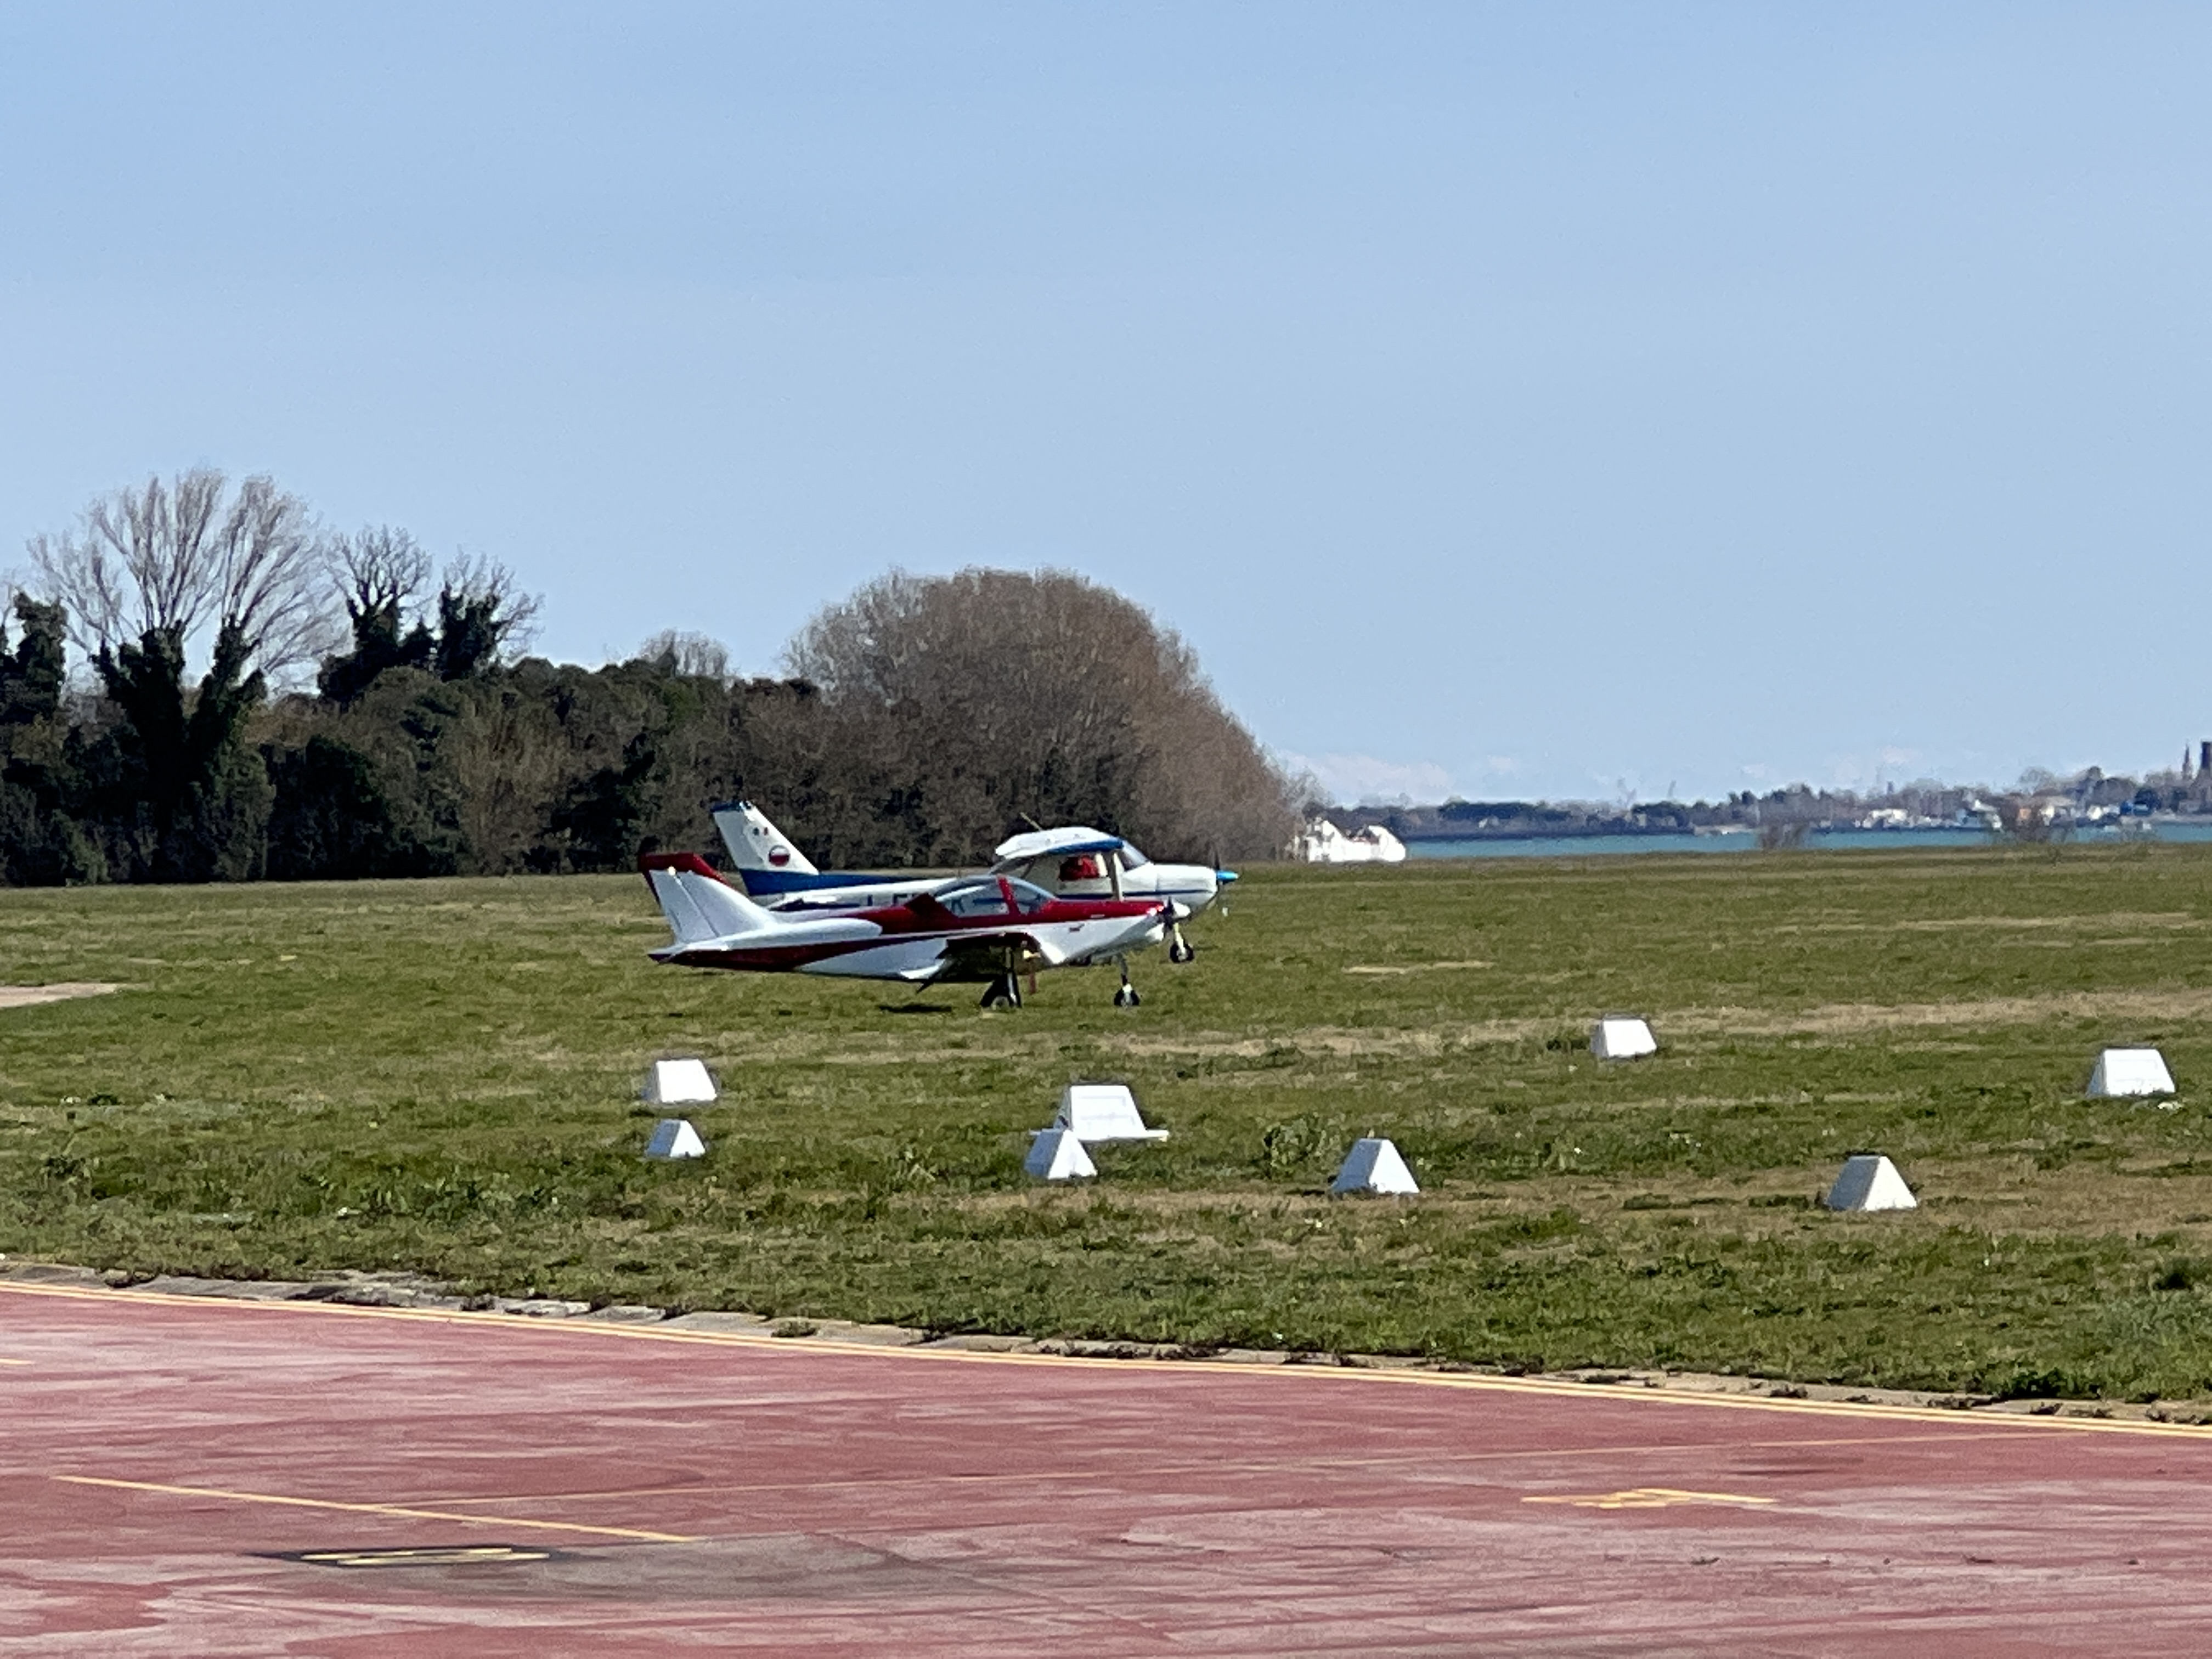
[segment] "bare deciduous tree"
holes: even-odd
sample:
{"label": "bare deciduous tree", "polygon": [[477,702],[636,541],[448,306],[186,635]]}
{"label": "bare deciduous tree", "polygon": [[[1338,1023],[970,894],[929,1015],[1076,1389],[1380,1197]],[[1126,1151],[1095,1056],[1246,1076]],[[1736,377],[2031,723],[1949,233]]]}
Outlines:
{"label": "bare deciduous tree", "polygon": [[635,659],[656,664],[665,663],[675,672],[684,676],[710,678],[727,683],[731,677],[731,654],[726,644],[703,634],[672,629],[653,635],[639,647]]}
{"label": "bare deciduous tree", "polygon": [[502,562],[465,553],[458,554],[444,571],[438,602],[438,671],[442,679],[462,679],[486,670],[532,641],[541,606],[539,597],[522,592],[514,572]]}
{"label": "bare deciduous tree", "polygon": [[356,619],[389,611],[395,626],[404,608],[418,601],[428,585],[433,559],[405,530],[382,526],[367,526],[356,534],[337,536],[332,543],[333,561],[349,614]]}
{"label": "bare deciduous tree", "polygon": [[32,537],[27,547],[42,597],[67,607],[73,641],[90,655],[140,640],[155,629],[173,629],[186,645],[204,647],[227,625],[235,626],[246,643],[249,665],[276,679],[316,659],[337,637],[326,583],[330,549],[303,501],[259,475],[246,479],[233,494],[220,470],[198,468],[100,497],[87,507],[76,531]]}
{"label": "bare deciduous tree", "polygon": [[1207,685],[1188,645],[1126,598],[1071,573],[968,569],[942,579],[893,572],[817,615],[787,647],[791,672],[816,684],[842,728],[841,748],[870,761],[876,798],[896,800],[931,838],[917,853],[924,862],[955,862],[978,857],[1022,821],[1084,823],[1126,834],[1164,856],[1273,853],[1296,826],[1289,785]]}
{"label": "bare deciduous tree", "polygon": [[220,531],[213,608],[222,625],[236,625],[247,642],[252,664],[274,679],[288,670],[316,662],[336,644],[338,634],[327,599],[329,547],[300,498],[278,490],[265,475],[244,480]]}

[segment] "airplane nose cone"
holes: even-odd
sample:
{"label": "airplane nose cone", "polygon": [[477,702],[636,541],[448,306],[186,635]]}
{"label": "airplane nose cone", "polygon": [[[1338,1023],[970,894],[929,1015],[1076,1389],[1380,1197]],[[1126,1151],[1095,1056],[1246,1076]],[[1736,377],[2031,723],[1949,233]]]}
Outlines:
{"label": "airplane nose cone", "polygon": [[1218,870],[1213,872],[1218,886],[1224,886],[1239,879],[1237,872],[1224,870]]}

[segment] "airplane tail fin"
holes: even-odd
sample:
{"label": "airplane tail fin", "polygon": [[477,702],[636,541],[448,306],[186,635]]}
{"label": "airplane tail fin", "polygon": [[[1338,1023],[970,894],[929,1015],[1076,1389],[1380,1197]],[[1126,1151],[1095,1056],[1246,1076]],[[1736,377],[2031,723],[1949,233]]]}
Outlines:
{"label": "airplane tail fin", "polygon": [[673,932],[675,950],[730,936],[775,928],[778,921],[734,887],[696,854],[649,854],[641,858],[639,866]]}
{"label": "airplane tail fin", "polygon": [[744,800],[718,804],[710,810],[741,882],[748,872],[806,876],[819,874],[815,866],[756,807]]}

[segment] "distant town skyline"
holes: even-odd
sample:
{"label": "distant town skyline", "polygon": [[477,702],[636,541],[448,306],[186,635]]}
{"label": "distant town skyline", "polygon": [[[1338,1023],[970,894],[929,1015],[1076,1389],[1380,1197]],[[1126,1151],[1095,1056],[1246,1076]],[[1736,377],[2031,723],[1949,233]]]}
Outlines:
{"label": "distant town skyline", "polygon": [[1375,765],[1366,757],[1278,757],[1289,769],[1318,782],[1331,800],[1344,806],[1437,805],[1453,800],[1546,800],[1595,804],[1722,801],[1747,793],[1759,797],[1796,787],[1869,797],[1917,787],[2031,793],[2048,781],[2060,784],[2094,774],[2113,777],[2191,780],[2211,769],[2199,765],[2200,740],[2162,763],[2133,768],[2106,766],[2095,761],[2063,769],[2029,764],[2013,776],[1950,775],[1888,765],[1860,780],[1842,768],[1826,780],[1812,775],[1744,781],[1732,789],[1695,791],[1670,778],[1663,787],[1639,790],[1623,779],[1612,792],[1541,796],[1502,786],[1475,795],[1455,787],[1442,769]]}
{"label": "distant town skyline", "polygon": [[1126,592],[1190,641],[1222,696],[1268,747],[1344,795],[1610,800],[1925,776],[2002,786],[2030,767],[2147,771],[2212,726],[2189,647],[2212,510],[2198,477],[2212,431],[2210,12],[2174,5],[1345,7],[392,6],[352,10],[216,3],[185,9],[0,9],[0,565],[103,490],[199,463],[272,474],[343,529],[378,522],[508,563],[545,601],[539,647],[574,661],[619,657],[670,626],[711,634],[759,673],[810,615],[887,568],[1066,568]]}
{"label": "distant town skyline", "polygon": [[[1373,784],[1353,792],[1330,782],[1330,774],[1303,757],[1283,757],[1291,769],[1314,780],[1333,804],[1349,808],[1423,807],[1481,800],[1619,807],[1663,804],[1723,803],[1748,794],[1759,799],[1798,789],[1873,800],[1901,792],[1921,790],[1980,792],[1993,795],[2036,793],[2064,787],[2090,777],[2130,780],[2140,784],[2172,781],[2187,783],[2212,775],[2212,760],[2185,750],[2164,765],[2137,769],[2105,768],[2094,763],[2062,771],[2031,766],[2012,779],[1939,776],[1924,773],[1884,772],[1865,783],[1802,778],[1707,793],[1682,789],[1676,780],[1657,791],[1620,790],[1612,794],[1537,796],[1504,788],[1474,796],[1437,783],[1433,774],[1414,774],[1414,768],[1384,775],[1385,782],[1407,785],[1395,789]],[[2195,745],[2200,753],[2212,743]]]}

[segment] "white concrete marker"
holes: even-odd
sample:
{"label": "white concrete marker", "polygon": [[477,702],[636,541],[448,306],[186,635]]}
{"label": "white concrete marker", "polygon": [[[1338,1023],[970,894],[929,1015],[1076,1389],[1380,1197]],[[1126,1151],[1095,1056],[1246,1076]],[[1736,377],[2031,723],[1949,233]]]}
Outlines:
{"label": "white concrete marker", "polygon": [[1158,1141],[1168,1138],[1169,1131],[1146,1127],[1131,1091],[1123,1085],[1076,1084],[1066,1088],[1052,1127],[1070,1131],[1086,1145],[1137,1140]]}
{"label": "white concrete marker", "polygon": [[1850,1158],[1824,1200],[1827,1208],[1837,1211],[1881,1211],[1917,1209],[1917,1200],[1887,1156],[1859,1153]]}
{"label": "white concrete marker", "polygon": [[686,1119],[664,1119],[658,1123],[648,1142],[644,1156],[648,1158],[672,1159],[702,1158],[708,1148],[695,1127]]}
{"label": "white concrete marker", "polygon": [[1344,1161],[1329,1190],[1334,1196],[1357,1194],[1418,1194],[1420,1189],[1395,1145],[1389,1139],[1369,1137],[1358,1140]]}
{"label": "white concrete marker", "polygon": [[1657,1043],[1645,1018],[1626,1016],[1605,1016],[1593,1027],[1589,1041],[1590,1051],[1600,1060],[1625,1060],[1656,1053]]}
{"label": "white concrete marker", "polygon": [[1069,1129],[1056,1127],[1037,1133],[1024,1165],[1025,1173],[1039,1180],[1055,1181],[1096,1177],[1097,1171],[1081,1139]]}
{"label": "white concrete marker", "polygon": [[717,1099],[717,1090],[702,1060],[694,1058],[658,1060],[653,1064],[641,1097],[647,1103],[669,1104],[711,1103]]}
{"label": "white concrete marker", "polygon": [[2124,1097],[2174,1093],[2176,1086],[2160,1050],[2152,1047],[2103,1049],[2095,1063],[2086,1092],[2092,1097]]}

